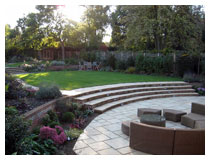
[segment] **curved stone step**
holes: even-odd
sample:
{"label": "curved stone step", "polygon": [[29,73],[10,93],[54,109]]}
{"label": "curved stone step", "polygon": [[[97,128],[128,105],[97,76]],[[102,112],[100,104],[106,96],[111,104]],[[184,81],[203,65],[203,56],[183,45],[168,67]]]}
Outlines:
{"label": "curved stone step", "polygon": [[102,113],[106,111],[116,107],[125,105],[126,104],[133,103],[133,102],[146,100],[160,98],[172,97],[185,96],[199,96],[199,94],[197,93],[175,93],[173,94],[161,94],[145,96],[130,98],[117,101],[103,105],[94,109],[95,112],[98,113]]}
{"label": "curved stone step", "polygon": [[17,74],[20,73],[26,73],[23,69],[16,67],[6,67],[5,70],[7,73]]}
{"label": "curved stone step", "polygon": [[192,86],[190,85],[186,85],[184,86],[169,86],[153,87],[145,87],[135,88],[121,89],[117,90],[107,91],[96,93],[91,94],[78,97],[75,98],[76,101],[85,103],[86,102],[101,98],[106,97],[117,95],[132,93],[137,92],[148,91],[163,90],[167,90],[184,89],[192,89]]}
{"label": "curved stone step", "polygon": [[159,94],[163,94],[180,93],[194,93],[194,89],[180,89],[176,90],[159,90],[153,91],[137,92],[131,93],[119,95],[112,96],[106,97],[101,98],[93,100],[89,102],[86,102],[85,105],[90,106],[92,106],[94,108],[108,103],[124,99],[126,99],[134,97],[145,96]]}
{"label": "curved stone step", "polygon": [[189,85],[188,83],[181,81],[169,81],[167,82],[140,82],[128,83],[124,83],[108,85],[98,86],[83,88],[77,89],[70,91],[66,91],[62,90],[63,95],[67,95],[75,98],[81,96],[97,93],[107,91],[117,90],[122,89],[134,88],[141,87],[147,87],[164,86],[182,86]]}

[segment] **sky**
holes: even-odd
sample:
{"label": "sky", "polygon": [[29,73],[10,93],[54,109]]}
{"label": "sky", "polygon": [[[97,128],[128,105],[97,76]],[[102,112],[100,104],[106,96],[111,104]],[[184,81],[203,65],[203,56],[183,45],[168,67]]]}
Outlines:
{"label": "sky", "polygon": [[[17,5],[8,5],[10,6],[5,6],[7,7],[6,12],[7,17],[5,20],[5,24],[9,24],[12,28],[16,26],[17,24],[17,20],[25,15],[26,15],[31,12],[37,12],[34,5],[23,5],[20,7],[15,6]],[[82,17],[84,10],[85,12],[85,7],[84,7],[77,5],[67,5],[63,6],[60,6],[59,9],[66,17],[75,21],[80,22],[81,20],[81,15]],[[103,42],[109,42],[111,37],[111,27],[109,26],[106,30],[106,34],[108,34],[104,37]]]}

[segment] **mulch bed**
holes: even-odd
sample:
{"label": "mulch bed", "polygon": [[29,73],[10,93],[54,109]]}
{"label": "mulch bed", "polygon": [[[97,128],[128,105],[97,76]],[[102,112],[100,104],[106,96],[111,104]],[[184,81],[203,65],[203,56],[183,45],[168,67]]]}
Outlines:
{"label": "mulch bed", "polygon": [[5,102],[5,106],[15,106],[16,108],[19,112],[21,114],[25,113],[35,108],[48,102],[52,100],[53,99],[42,100],[38,100],[34,98],[30,97],[23,97],[25,98],[17,99],[6,99]]}
{"label": "mulch bed", "polygon": [[[75,140],[77,139],[65,142],[65,144],[59,148],[59,149],[56,154],[59,155],[76,155],[76,154],[73,150],[75,144],[77,140]],[[93,119],[99,115],[98,113],[93,113],[92,115],[87,118],[87,120],[81,129],[82,129],[84,130]],[[64,126],[63,126],[64,128],[66,127]]]}

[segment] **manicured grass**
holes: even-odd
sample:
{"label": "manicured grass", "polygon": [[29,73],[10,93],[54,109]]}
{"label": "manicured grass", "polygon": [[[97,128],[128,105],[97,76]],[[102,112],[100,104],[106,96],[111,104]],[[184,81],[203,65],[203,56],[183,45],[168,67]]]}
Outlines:
{"label": "manicured grass", "polygon": [[142,75],[132,74],[127,74],[116,72],[109,72],[89,71],[56,71],[54,72],[30,73],[30,74],[17,75],[18,78],[24,79],[26,83],[36,86],[39,86],[41,82],[42,83],[57,84],[60,88],[61,89],[66,90],[70,90],[79,88],[95,86],[101,85],[112,84],[120,83],[139,82],[145,82],[166,81],[182,81],[182,79],[180,78],[161,76]]}

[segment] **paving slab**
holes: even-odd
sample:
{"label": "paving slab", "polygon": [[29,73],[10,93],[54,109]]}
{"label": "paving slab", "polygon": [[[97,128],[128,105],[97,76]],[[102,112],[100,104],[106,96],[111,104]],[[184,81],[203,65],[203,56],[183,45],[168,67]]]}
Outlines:
{"label": "paving slab", "polygon": [[110,149],[107,149],[97,152],[101,155],[120,155],[120,153],[116,150],[112,148],[108,148]]}
{"label": "paving slab", "polygon": [[94,150],[89,147],[86,147],[86,148],[74,150],[76,154],[81,155],[97,155],[98,153],[94,151]]}
{"label": "paving slab", "polygon": [[121,148],[126,147],[129,145],[129,142],[123,138],[121,136],[120,138],[116,138],[104,141],[104,142],[112,147],[112,148],[117,149]]}
{"label": "paving slab", "polygon": [[98,151],[110,148],[112,147],[103,142],[97,142],[95,143],[89,144],[89,145],[94,151]]}
{"label": "paving slab", "polygon": [[[164,109],[166,108],[182,110],[190,112],[191,110],[191,103],[194,102],[201,103],[205,103],[205,97],[201,96],[194,96],[192,97],[176,97],[155,99],[142,101],[129,104],[118,107],[110,110],[98,116],[85,128],[84,132],[80,136],[74,147],[76,154],[82,155],[86,154],[86,155],[90,154],[95,155],[95,154],[106,155],[146,155],[147,153],[142,152],[134,150],[129,147],[129,138],[122,133],[121,128],[121,122],[125,120],[135,120],[139,121],[137,114],[137,109],[142,107],[143,108],[147,107],[152,108]],[[166,121],[166,127],[173,128],[178,128],[191,129],[182,125],[178,122]]]}

